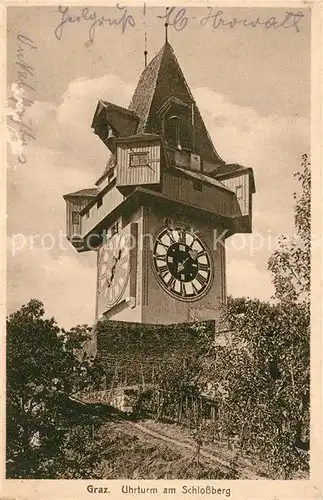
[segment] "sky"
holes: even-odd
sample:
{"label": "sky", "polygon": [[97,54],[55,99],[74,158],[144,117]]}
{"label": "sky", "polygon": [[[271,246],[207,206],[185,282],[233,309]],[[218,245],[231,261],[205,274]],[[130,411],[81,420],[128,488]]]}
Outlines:
{"label": "sky", "polygon": [[[8,64],[7,71],[8,97],[16,96],[16,101],[8,100],[8,115],[23,121],[14,123],[9,119],[7,207],[8,211],[7,264],[8,314],[33,298],[38,298],[44,303],[46,312],[66,328],[94,320],[96,265],[94,252],[78,254],[65,239],[65,204],[63,194],[93,185],[104,169],[110,152],[89,127],[99,98],[124,106],[128,105],[144,64],[144,39],[147,32],[148,61],[152,59],[164,43],[164,8],[151,7],[149,3],[146,7],[91,7],[82,13],[80,7],[69,7],[64,14],[55,7],[10,7],[7,12],[8,26]],[[296,24],[286,20],[285,8],[221,8],[222,13],[214,17],[219,8],[191,7],[181,11],[179,7],[170,14],[168,36],[218,153],[226,162],[236,162],[253,168],[257,191],[253,198],[253,235],[236,235],[227,241],[227,289],[234,296],[248,296],[269,300],[273,292],[267,261],[275,246],[275,238],[282,233],[293,235],[293,193],[298,187],[292,175],[300,168],[300,155],[305,152],[310,153],[310,130],[309,121],[310,97],[310,10],[296,8],[302,15]],[[247,27],[240,23],[231,28],[227,25],[215,27],[220,17],[226,22],[235,20],[259,21],[256,27]],[[24,92],[19,91],[21,57],[28,66]],[[274,16],[281,27],[267,28],[262,24]],[[84,18],[95,17],[99,21],[94,30],[90,30],[92,22]],[[60,28],[63,14],[68,21]],[[122,18],[128,22],[116,24]]]}

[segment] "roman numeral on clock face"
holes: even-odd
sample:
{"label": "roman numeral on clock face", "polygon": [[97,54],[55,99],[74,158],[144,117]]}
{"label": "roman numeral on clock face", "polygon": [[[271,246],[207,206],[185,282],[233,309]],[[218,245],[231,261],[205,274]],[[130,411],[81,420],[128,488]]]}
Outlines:
{"label": "roman numeral on clock face", "polygon": [[155,253],[154,258],[158,260],[156,261],[161,261],[165,262],[167,258],[167,254],[166,253],[164,254],[156,254]]}
{"label": "roman numeral on clock face", "polygon": [[169,247],[169,246],[166,242],[161,240],[162,239],[158,239],[157,241],[159,245],[160,245],[165,249],[167,250]]}
{"label": "roman numeral on clock face", "polygon": [[167,265],[163,265],[158,267],[158,271],[161,276],[165,276],[169,271],[169,269]]}
{"label": "roman numeral on clock face", "polygon": [[186,244],[186,234],[183,230],[179,230],[178,232],[179,240],[178,238],[179,243]]}
{"label": "roman numeral on clock face", "polygon": [[172,275],[171,277],[167,284],[167,287],[171,289],[174,289],[176,281],[176,280]]}
{"label": "roman numeral on clock face", "polygon": [[203,274],[198,273],[195,279],[200,283],[200,285],[204,287],[207,282],[207,278],[202,275]]}
{"label": "roman numeral on clock face", "polygon": [[169,230],[167,233],[168,238],[169,237],[171,244],[175,243],[176,241],[175,236],[174,238],[173,232]]}

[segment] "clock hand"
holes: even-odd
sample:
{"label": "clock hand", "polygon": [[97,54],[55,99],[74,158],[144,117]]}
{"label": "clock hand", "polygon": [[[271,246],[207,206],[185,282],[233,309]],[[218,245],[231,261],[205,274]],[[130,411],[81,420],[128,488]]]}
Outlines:
{"label": "clock hand", "polygon": [[181,272],[184,268],[183,263],[178,263],[177,266],[177,272]]}
{"label": "clock hand", "polygon": [[190,257],[194,260],[198,259],[197,258],[197,251],[195,250],[189,250]]}
{"label": "clock hand", "polygon": [[115,265],[113,265],[110,272],[110,275],[107,281],[107,286],[110,287],[112,283],[114,276]]}
{"label": "clock hand", "polygon": [[189,259],[191,257],[187,257],[183,262],[179,263],[178,264],[177,272],[179,272],[183,270],[184,270],[185,266],[185,264]]}
{"label": "clock hand", "polygon": [[118,260],[120,260],[121,256],[121,250],[119,249],[117,256],[118,257],[113,256],[114,262],[114,263],[111,269],[111,273],[110,277],[108,281],[108,287],[110,287],[114,278],[115,274],[115,271]]}

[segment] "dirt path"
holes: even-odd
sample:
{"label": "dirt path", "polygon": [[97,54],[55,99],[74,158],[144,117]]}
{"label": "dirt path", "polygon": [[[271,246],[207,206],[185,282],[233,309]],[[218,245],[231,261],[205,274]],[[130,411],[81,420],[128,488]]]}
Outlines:
{"label": "dirt path", "polygon": [[[145,423],[139,423],[128,421],[124,421],[125,424],[130,426],[138,431],[149,435],[157,439],[165,442],[169,444],[174,445],[184,450],[188,450],[195,453],[196,448],[194,444],[190,444],[187,440],[181,441],[173,437],[170,437],[164,434],[161,434],[160,431],[157,432],[144,424]],[[230,462],[214,454],[214,451],[211,452],[202,447],[200,451],[200,455],[205,458],[211,461],[216,463],[217,467],[224,471],[224,472],[228,472],[231,468]],[[237,466],[236,469],[238,473],[240,479],[264,479],[264,475],[252,469],[247,466]]]}

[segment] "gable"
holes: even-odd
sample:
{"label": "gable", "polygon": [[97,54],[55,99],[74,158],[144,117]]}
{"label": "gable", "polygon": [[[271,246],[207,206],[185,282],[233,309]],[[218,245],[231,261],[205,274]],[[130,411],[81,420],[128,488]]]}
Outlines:
{"label": "gable", "polygon": [[139,118],[137,133],[140,133],[145,131],[147,120],[150,112],[151,104],[155,89],[159,72],[161,61],[163,54],[163,48],[152,60],[142,73],[139,80],[130,104],[128,109],[136,114]]}
{"label": "gable", "polygon": [[[191,128],[194,134],[194,148],[204,159],[212,164],[220,165],[225,164],[224,160],[220,157],[215,148],[211,138],[206,128],[200,112],[183,74],[173,50],[167,41],[162,48],[143,71],[140,77],[128,109],[137,119],[137,126],[134,133],[139,134],[146,133],[162,135],[162,122],[161,117],[163,109],[168,106],[176,104],[185,107],[190,116],[190,120]],[[113,162],[111,158],[103,174],[97,182],[98,185],[106,175]],[[122,132],[121,136],[127,135]]]}
{"label": "gable", "polygon": [[195,146],[205,158],[215,161],[217,163],[224,163],[218,154],[208,133],[201,115],[183,74],[173,50],[168,41],[161,50],[142,73],[130,105],[129,109],[134,112],[139,116],[139,121],[137,133],[147,132],[161,134],[161,125],[159,117],[159,113],[169,100],[180,102],[191,108],[192,121],[195,129]]}

